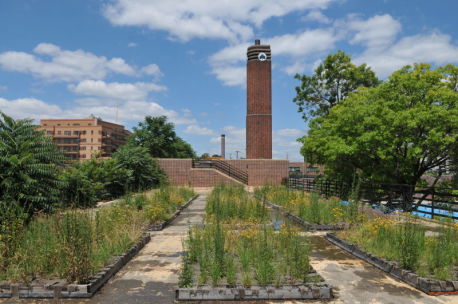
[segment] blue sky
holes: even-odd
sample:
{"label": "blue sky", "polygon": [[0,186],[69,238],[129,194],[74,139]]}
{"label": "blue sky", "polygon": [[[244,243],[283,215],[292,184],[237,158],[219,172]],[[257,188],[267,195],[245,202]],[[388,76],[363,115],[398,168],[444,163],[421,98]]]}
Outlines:
{"label": "blue sky", "polygon": [[106,120],[115,122],[118,108],[118,122],[132,128],[147,115],[167,115],[176,125],[177,133],[193,145],[197,152],[219,153],[219,134],[226,133],[227,156],[235,157],[235,150],[245,155],[245,126],[246,104],[245,72],[246,48],[257,38],[271,45],[273,65],[273,149],[275,158],[301,159],[296,138],[306,133],[307,128],[292,101],[298,82],[292,77],[296,73],[312,73],[314,67],[328,54],[340,49],[351,54],[355,62],[369,64],[381,78],[386,78],[393,71],[413,62],[428,62],[434,65],[458,64],[458,1],[454,0],[345,0],[189,0],[185,1],[143,0],[0,0],[0,110],[16,118],[50,118],[99,116]]}

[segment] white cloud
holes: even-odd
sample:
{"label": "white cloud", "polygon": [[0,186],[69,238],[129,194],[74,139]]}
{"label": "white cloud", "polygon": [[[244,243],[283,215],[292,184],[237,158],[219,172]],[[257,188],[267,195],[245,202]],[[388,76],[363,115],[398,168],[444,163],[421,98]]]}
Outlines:
{"label": "white cloud", "polygon": [[[245,157],[246,153],[245,149],[246,145],[246,133],[245,128],[239,128],[235,126],[224,126],[222,134],[225,134],[226,158],[236,158],[236,151],[239,151],[239,157]],[[215,149],[210,154],[220,154],[219,145],[221,140],[221,136],[215,136],[210,139],[210,143],[214,144]]]}
{"label": "white cloud", "polygon": [[43,101],[33,98],[23,98],[11,100],[0,98],[0,109],[7,114],[17,119],[27,118],[31,118],[36,120],[50,118],[78,118],[87,117],[92,114],[101,117],[105,120],[114,122],[118,112],[119,123],[135,122],[142,121],[146,115],[157,116],[163,115],[167,116],[169,120],[177,124],[195,124],[196,120],[191,117],[185,117],[181,115],[176,111],[167,109],[157,103],[149,101],[128,101],[118,107],[114,106],[106,105],[80,106],[64,109],[56,105],[47,103]]}
{"label": "white cloud", "polygon": [[458,46],[452,43],[451,37],[447,35],[439,33],[431,33],[405,37],[396,42],[383,50],[372,49],[368,49],[364,52],[355,58],[355,62],[362,63],[368,63],[377,73],[379,77],[386,77],[396,70],[406,65],[421,62],[425,62],[440,65],[451,63],[458,63]]}
{"label": "white cloud", "polygon": [[31,74],[35,77],[44,79],[55,82],[62,81],[76,81],[86,79],[103,79],[110,73],[117,73],[132,76],[136,74],[135,69],[120,58],[113,58],[109,59],[103,56],[97,56],[89,52],[86,52],[80,49],[75,51],[61,50],[58,46],[48,43],[40,43],[33,50],[36,55],[23,52],[9,51],[0,54],[0,68],[6,70]]}
{"label": "white cloud", "polygon": [[212,74],[215,74],[217,79],[221,81],[224,85],[231,86],[245,86],[246,84],[246,68],[244,67],[233,67],[228,65],[226,66],[213,67],[212,72]]}
{"label": "white cloud", "polygon": [[357,19],[359,18],[350,17],[350,21],[348,22],[347,27],[350,31],[354,31],[356,32],[351,39],[350,42],[356,44],[362,44],[370,48],[384,48],[392,43],[401,30],[402,27],[399,21],[395,20],[392,16],[387,14],[383,15],[377,15],[365,20]]}
{"label": "white cloud", "polygon": [[128,47],[134,47],[138,46],[138,43],[133,42],[129,42],[128,45]]}
{"label": "white cloud", "polygon": [[202,0],[189,0],[178,3],[169,1],[155,0],[148,1],[140,0],[115,0],[105,6],[104,15],[113,25],[130,26],[146,26],[153,30],[163,30],[168,32],[172,38],[187,41],[193,38],[221,38],[233,42],[246,40],[253,37],[253,27],[259,27],[267,20],[273,17],[280,17],[297,11],[324,9],[335,0],[292,0],[288,1],[276,0],[242,0],[224,1]]}
{"label": "white cloud", "polygon": [[0,107],[1,111],[10,116],[17,119],[29,118],[38,119],[42,119],[48,117],[58,117],[64,113],[59,106],[55,105],[48,104],[40,100],[33,98],[23,98],[12,100],[8,100],[0,97]]}
{"label": "white cloud", "polygon": [[313,10],[306,15],[301,18],[302,21],[306,21],[317,22],[325,24],[327,24],[331,23],[331,19],[324,15],[321,11],[317,10]]}
{"label": "white cloud", "polygon": [[273,149],[272,153],[274,158],[283,159],[288,159],[292,161],[302,161],[304,156],[301,156],[300,151],[301,144],[295,140],[296,138],[305,134],[304,130],[294,129],[281,129],[273,131]]}
{"label": "white cloud", "polygon": [[8,89],[8,87],[3,85],[0,85],[0,91],[4,91]]}
{"label": "white cloud", "polygon": [[[303,71],[307,64],[305,60],[308,56],[320,54],[333,48],[335,43],[338,39],[333,28],[321,29],[308,30],[295,34],[286,34],[263,39],[262,42],[271,45],[272,53],[274,57],[283,57],[293,62],[291,65],[283,68],[288,74],[292,74]],[[241,43],[226,47],[211,56],[209,60],[212,69],[212,73],[224,84],[229,86],[246,85],[246,68],[244,64],[246,60],[246,49],[252,43]]]}
{"label": "white cloud", "polygon": [[151,64],[142,68],[142,72],[147,75],[153,76],[157,78],[158,78],[164,75],[163,74],[160,69],[158,65],[156,64]]}
{"label": "white cloud", "polygon": [[[301,144],[296,141],[294,137],[303,135],[305,132],[298,129],[282,129],[278,130],[274,130],[272,135],[273,137],[273,158],[282,159],[287,159],[301,161],[303,158],[300,153]],[[223,133],[225,134],[226,146],[226,158],[236,158],[236,151],[239,151],[239,157],[245,157],[246,151],[245,152],[246,144],[246,129],[233,126],[227,126],[223,128]],[[212,143],[214,148],[210,153],[215,154],[221,153],[219,152],[220,136],[215,136],[210,139],[210,143]]]}
{"label": "white cloud", "polygon": [[142,100],[146,98],[149,92],[154,91],[162,91],[166,90],[166,87],[151,83],[138,82],[136,83],[119,83],[117,82],[107,83],[101,80],[85,80],[75,85],[71,84],[67,87],[76,94],[120,100]]}
{"label": "white cloud", "polygon": [[207,136],[214,135],[214,131],[210,129],[205,127],[201,127],[197,125],[189,125],[184,131],[185,133],[193,135],[200,135]]}
{"label": "white cloud", "polygon": [[293,137],[297,137],[295,138],[305,135],[305,131],[303,130],[298,129],[284,128],[286,129],[281,129],[277,130],[277,134],[280,136]]}

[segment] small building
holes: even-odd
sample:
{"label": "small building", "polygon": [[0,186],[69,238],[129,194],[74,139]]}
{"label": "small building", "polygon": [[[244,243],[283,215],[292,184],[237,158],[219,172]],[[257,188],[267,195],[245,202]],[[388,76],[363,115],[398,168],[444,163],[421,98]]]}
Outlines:
{"label": "small building", "polygon": [[121,125],[104,121],[102,119],[94,117],[80,119],[45,119],[41,120],[38,129],[44,131],[46,135],[51,136],[59,149],[63,152],[65,156],[72,160],[85,160],[90,159],[92,155],[104,157],[110,157],[121,145],[125,144],[127,136],[132,134]]}
{"label": "small building", "polygon": [[292,176],[296,175],[297,176],[315,176],[322,175],[324,172],[324,165],[316,165],[310,164],[306,162],[289,162],[289,175]]}

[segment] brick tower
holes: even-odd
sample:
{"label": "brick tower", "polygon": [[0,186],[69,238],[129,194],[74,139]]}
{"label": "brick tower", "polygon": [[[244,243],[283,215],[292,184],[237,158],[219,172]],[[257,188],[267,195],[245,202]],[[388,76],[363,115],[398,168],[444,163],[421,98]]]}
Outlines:
{"label": "brick tower", "polygon": [[247,159],[272,159],[272,118],[271,85],[271,51],[269,45],[261,45],[260,40],[256,40],[254,45],[248,47],[247,52],[247,108],[246,131],[246,155]]}

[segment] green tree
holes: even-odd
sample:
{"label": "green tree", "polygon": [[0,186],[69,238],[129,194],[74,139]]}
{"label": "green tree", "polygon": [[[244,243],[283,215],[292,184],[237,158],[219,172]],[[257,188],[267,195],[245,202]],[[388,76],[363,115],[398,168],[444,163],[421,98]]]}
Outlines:
{"label": "green tree", "polygon": [[36,212],[40,211],[47,212],[51,211],[58,201],[60,196],[59,193],[60,183],[58,179],[58,166],[63,163],[64,157],[62,153],[55,147],[50,137],[45,136],[43,132],[37,130],[30,119],[15,120],[7,115],[0,112],[0,200],[7,202],[18,202],[22,208],[26,211],[29,216]]}
{"label": "green tree", "polygon": [[327,114],[331,108],[347,97],[349,93],[354,91],[361,87],[370,87],[378,85],[380,82],[373,71],[365,64],[358,66],[354,65],[351,61],[351,57],[342,51],[338,51],[334,54],[328,55],[325,59],[315,70],[314,74],[311,76],[295,74],[295,78],[301,81],[301,85],[296,87],[296,96],[293,100],[298,106],[298,112],[302,113],[304,120]]}
{"label": "green tree", "polygon": [[331,173],[351,177],[357,168],[361,170],[364,179],[398,184],[413,185],[403,190],[405,208],[409,210],[414,188],[424,173],[442,164],[458,151],[458,93],[453,88],[453,79],[441,68],[433,69],[427,64],[417,64],[413,67],[407,66],[393,73],[387,81],[376,87],[358,90],[332,108],[326,116],[316,118],[311,121],[308,135],[300,139],[303,144],[301,152],[310,161],[324,164]]}
{"label": "green tree", "polygon": [[126,170],[129,170],[131,178],[128,189],[132,191],[138,191],[148,189],[166,182],[166,177],[156,161],[150,156],[147,149],[142,147],[128,145],[124,145],[117,150],[113,155],[114,160],[117,162],[117,166]]}
{"label": "green tree", "polygon": [[98,201],[116,198],[125,194],[132,181],[132,171],[121,167],[115,159],[101,159],[93,158],[90,160],[76,163],[65,168],[60,174],[60,178],[63,182],[64,186],[62,190],[62,202],[63,206],[92,207]]}
{"label": "green tree", "polygon": [[174,124],[170,122],[167,122],[167,116],[162,116],[156,117],[146,116],[144,122],[140,122],[137,127],[133,128],[134,132],[129,139],[129,143],[146,148],[152,157],[161,158],[193,158],[197,156],[190,145],[182,139],[176,135]]}

